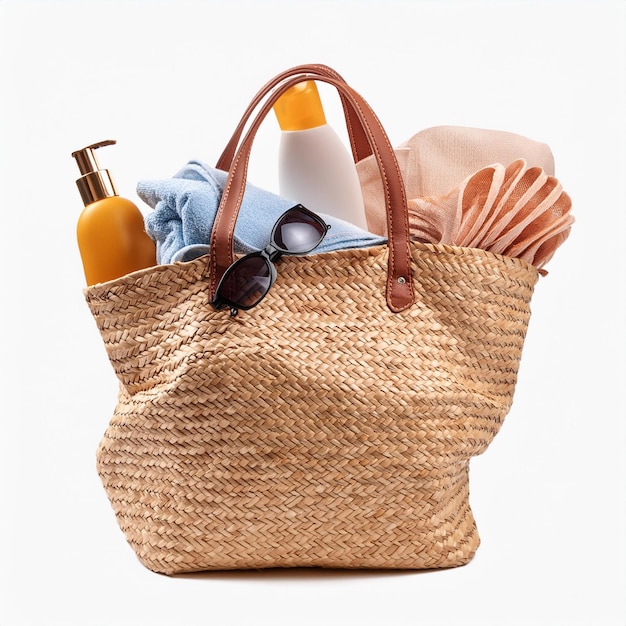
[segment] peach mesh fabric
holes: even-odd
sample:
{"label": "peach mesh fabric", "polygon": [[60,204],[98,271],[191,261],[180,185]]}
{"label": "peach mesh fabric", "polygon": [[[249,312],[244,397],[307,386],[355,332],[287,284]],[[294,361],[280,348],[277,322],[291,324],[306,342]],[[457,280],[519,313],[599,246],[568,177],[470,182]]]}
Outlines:
{"label": "peach mesh fabric", "polygon": [[[459,127],[437,127],[422,131],[394,150],[404,178],[409,202],[409,222],[412,238],[421,242],[481,248],[496,253],[522,259],[542,269],[569,234],[574,219],[571,214],[571,201],[554,175],[554,162],[549,146],[511,133]],[[383,210],[382,187],[375,161],[370,157],[356,164],[362,186],[369,229],[378,234],[386,234],[386,218]]]}

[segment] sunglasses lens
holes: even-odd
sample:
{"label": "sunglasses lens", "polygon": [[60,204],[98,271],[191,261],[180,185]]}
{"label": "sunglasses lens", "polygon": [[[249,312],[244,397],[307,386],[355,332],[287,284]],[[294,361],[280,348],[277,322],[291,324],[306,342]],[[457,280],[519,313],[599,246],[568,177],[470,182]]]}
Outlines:
{"label": "sunglasses lens", "polygon": [[230,303],[241,308],[249,308],[255,306],[267,293],[271,285],[271,271],[268,263],[263,257],[257,256],[244,257],[240,262],[233,265],[224,276],[219,291],[220,296]]}
{"label": "sunglasses lens", "polygon": [[326,229],[324,224],[317,220],[315,216],[297,208],[289,211],[277,222],[274,231],[274,240],[277,246],[283,250],[293,254],[300,254],[308,252],[315,248],[319,244],[326,234]]}

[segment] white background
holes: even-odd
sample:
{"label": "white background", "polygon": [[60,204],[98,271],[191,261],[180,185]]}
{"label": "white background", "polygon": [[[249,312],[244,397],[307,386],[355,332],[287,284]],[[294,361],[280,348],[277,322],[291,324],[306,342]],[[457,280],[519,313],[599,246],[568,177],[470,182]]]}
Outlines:
{"label": "white background", "polygon": [[[597,0],[588,2],[368,0],[84,2],[0,0],[0,200],[2,220],[2,395],[0,475],[0,625],[63,626],[317,624],[604,626],[626,624],[625,529],[624,351],[625,3]],[[95,470],[95,449],[112,412],[118,387],[83,296],[83,275],[75,239],[75,223],[83,206],[74,182],[79,173],[69,153],[95,141],[113,137],[118,143],[99,152],[100,164],[111,169],[120,193],[140,203],[134,192],[138,179],[169,177],[191,157],[214,163],[250,98],[267,79],[287,68],[307,61],[331,64],[372,104],[395,146],[425,127],[446,124],[509,130],[549,144],[555,156],[557,175],[572,198],[577,224],[538,285],[513,408],[491,448],[471,464],[471,499],[483,544],[467,567],[437,573],[286,571],[216,573],[170,578],[152,573],[139,564],[118,527]],[[254,147],[251,181],[275,191],[278,125],[269,118]],[[330,123],[341,129],[332,94],[323,91]]]}

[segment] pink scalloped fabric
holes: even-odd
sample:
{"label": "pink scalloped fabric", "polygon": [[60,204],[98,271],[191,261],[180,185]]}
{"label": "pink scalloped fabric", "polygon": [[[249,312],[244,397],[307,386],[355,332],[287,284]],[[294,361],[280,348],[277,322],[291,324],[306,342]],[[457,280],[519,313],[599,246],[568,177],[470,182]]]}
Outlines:
{"label": "pink scalloped fabric", "polygon": [[522,259],[540,269],[552,258],[556,250],[569,236],[574,219],[571,213],[571,200],[555,177],[547,174],[541,167],[529,167],[524,159],[517,159],[507,167],[498,163],[481,169],[464,180],[458,188],[443,196],[431,198],[415,198],[408,201],[410,230],[412,238],[418,241],[479,248],[495,253]]}

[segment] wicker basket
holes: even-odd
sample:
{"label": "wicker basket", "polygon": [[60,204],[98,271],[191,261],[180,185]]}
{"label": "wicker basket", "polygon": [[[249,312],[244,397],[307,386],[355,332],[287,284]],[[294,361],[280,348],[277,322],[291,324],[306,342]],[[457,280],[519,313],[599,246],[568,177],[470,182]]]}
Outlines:
{"label": "wicker basket", "polygon": [[479,541],[468,498],[469,458],[486,450],[510,407],[529,314],[529,301],[538,273],[525,263],[475,250],[415,244],[412,252],[419,299],[409,311],[399,315],[371,303],[381,299],[387,262],[387,247],[340,252],[281,261],[279,280],[262,305],[233,319],[207,306],[206,259],[149,270],[88,290],[88,301],[121,384],[119,403],[97,453],[98,470],[123,532],[142,562],[151,570],[166,573],[211,569],[292,566],[432,568],[462,565],[473,556]]}

